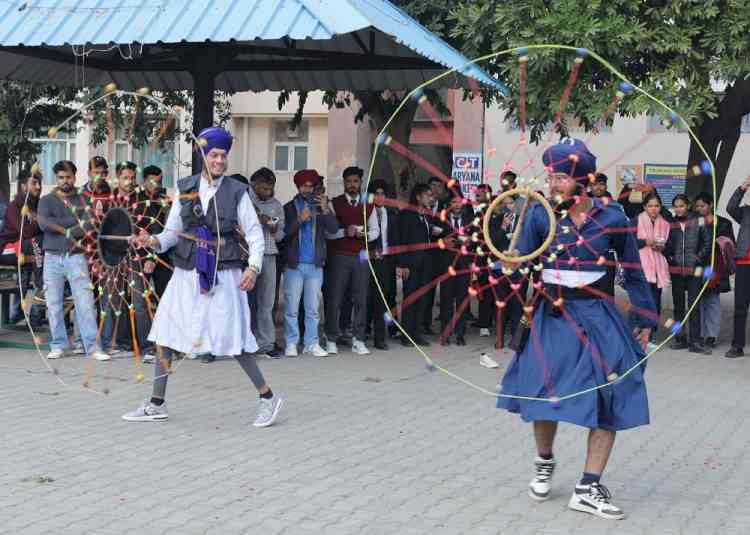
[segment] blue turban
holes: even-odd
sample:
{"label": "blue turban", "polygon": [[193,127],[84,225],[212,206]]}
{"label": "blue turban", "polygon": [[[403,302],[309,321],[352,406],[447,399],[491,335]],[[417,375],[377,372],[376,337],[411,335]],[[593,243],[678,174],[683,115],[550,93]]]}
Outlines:
{"label": "blue turban", "polygon": [[562,138],[559,143],[545,150],[543,157],[543,163],[552,173],[563,173],[578,179],[587,177],[596,171],[596,157],[589,151],[584,142],[578,139],[570,138]]}
{"label": "blue turban", "polygon": [[229,152],[232,146],[233,139],[230,133],[220,127],[210,127],[201,131],[198,136],[198,140],[205,154],[208,153],[211,149],[216,148]]}

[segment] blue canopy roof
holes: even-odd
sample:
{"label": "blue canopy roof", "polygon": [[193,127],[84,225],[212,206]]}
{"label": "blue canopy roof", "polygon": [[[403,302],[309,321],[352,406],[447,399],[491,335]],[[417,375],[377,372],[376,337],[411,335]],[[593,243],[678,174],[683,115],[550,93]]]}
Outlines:
{"label": "blue canopy roof", "polygon": [[[459,69],[481,82],[499,87],[498,83],[443,40],[434,35],[395,6],[384,0],[0,0],[0,77],[74,86],[85,75],[86,85],[115,81],[123,89],[147,86],[156,89],[192,88],[191,60],[194,54],[211,47],[216,57],[216,88],[232,91],[251,90],[311,89],[359,90],[410,89],[449,69]],[[453,75],[441,79],[440,86],[462,86],[467,82],[463,76]]]}

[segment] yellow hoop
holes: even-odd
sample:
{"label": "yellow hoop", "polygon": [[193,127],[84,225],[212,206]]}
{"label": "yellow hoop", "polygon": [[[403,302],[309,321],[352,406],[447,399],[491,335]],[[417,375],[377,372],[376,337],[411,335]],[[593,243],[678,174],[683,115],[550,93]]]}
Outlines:
{"label": "yellow hoop", "polygon": [[[485,243],[491,252],[502,261],[507,263],[514,264],[530,261],[536,258],[549,248],[555,236],[557,222],[554,211],[545,197],[527,186],[522,188],[517,188],[503,192],[495,198],[489,206],[485,214],[483,224],[483,231]],[[514,195],[524,195],[526,204],[523,208],[521,216],[516,227],[516,234],[521,231],[522,226],[525,214],[528,209],[528,203],[533,199],[540,203],[544,208],[547,213],[550,222],[548,235],[540,247],[528,254],[521,256],[516,256],[510,251],[502,252],[496,248],[491,239],[490,234],[490,221],[497,206],[507,198]],[[511,245],[515,246],[515,240],[512,240]]]}

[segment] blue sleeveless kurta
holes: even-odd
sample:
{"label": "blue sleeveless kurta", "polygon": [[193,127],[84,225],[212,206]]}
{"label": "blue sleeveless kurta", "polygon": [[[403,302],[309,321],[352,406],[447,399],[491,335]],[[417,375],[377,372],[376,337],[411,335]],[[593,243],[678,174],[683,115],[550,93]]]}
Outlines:
{"label": "blue sleeveless kurta", "polygon": [[[542,398],[559,398],[605,384],[613,372],[621,376],[646,355],[634,337],[632,331],[614,303],[606,299],[565,299],[562,316],[552,314],[553,305],[543,296],[536,296],[530,337],[522,351],[514,356],[502,380],[500,394]],[[526,421],[546,420],[567,422],[590,428],[600,428],[615,431],[649,424],[648,402],[644,377],[645,363],[611,385],[558,402],[499,397],[496,406],[518,414]],[[596,261],[614,249],[623,264],[640,265],[640,259],[635,238],[626,215],[617,203],[604,204],[593,198],[593,206],[585,222],[577,229],[569,217],[560,218],[553,246],[542,257],[545,269],[606,273],[606,265],[598,265]],[[529,206],[517,249],[522,255],[534,251],[542,244],[549,231],[548,216],[541,205]],[[632,306],[655,313],[656,309],[649,286],[641,269],[625,268],[625,286]],[[638,327],[656,328],[655,319],[639,314],[632,314]],[[557,257],[552,262],[549,255],[554,251]],[[568,263],[571,257],[576,259],[575,264]],[[579,236],[585,241],[578,245]],[[559,251],[558,244],[565,248]]]}

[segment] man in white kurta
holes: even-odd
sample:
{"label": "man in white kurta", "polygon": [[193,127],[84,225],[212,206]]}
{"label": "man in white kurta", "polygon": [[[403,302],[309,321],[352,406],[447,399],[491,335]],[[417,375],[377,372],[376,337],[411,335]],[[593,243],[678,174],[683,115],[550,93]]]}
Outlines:
{"label": "man in white kurta", "polygon": [[[283,402],[268,387],[252,355],[258,348],[251,326],[250,312],[246,292],[252,289],[262,265],[264,242],[262,229],[247,191],[232,179],[223,176],[232,139],[228,132],[216,127],[203,130],[199,137],[206,165],[200,177],[194,176],[178,181],[179,199],[172,204],[163,232],[155,236],[140,234],[136,240],[137,245],[150,247],[160,254],[173,248],[174,272],[159,303],[148,339],[163,349],[164,356],[156,359],[153,395],[135,411],[124,415],[123,419],[130,421],[162,421],[168,418],[164,399],[172,352],[208,353],[219,356],[235,356],[261,395],[255,427],[266,427],[273,423]],[[198,227],[213,234],[214,270],[206,270],[197,259],[199,254],[194,233]],[[237,250],[235,229],[225,227],[228,220],[235,221],[245,238],[248,249],[247,266],[242,269]]]}

